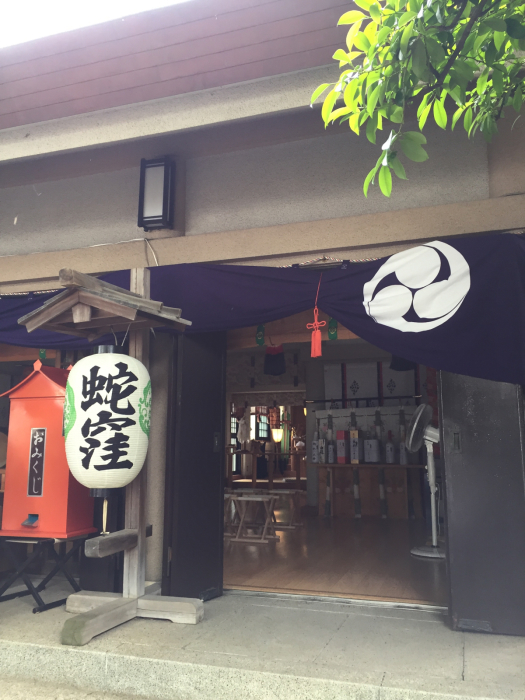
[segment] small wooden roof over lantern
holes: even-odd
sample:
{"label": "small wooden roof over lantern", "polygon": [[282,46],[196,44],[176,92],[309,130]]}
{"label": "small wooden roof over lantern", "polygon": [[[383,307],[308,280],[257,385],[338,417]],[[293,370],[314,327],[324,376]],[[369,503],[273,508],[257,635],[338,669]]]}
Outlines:
{"label": "small wooden roof over lantern", "polygon": [[183,331],[191,322],[181,318],[181,309],[166,307],[162,302],[146,299],[134,293],[85,274],[69,269],[62,269],[59,274],[60,284],[67,288],[63,292],[46,301],[41,307],[19,319],[18,323],[25,326],[28,332],[40,329],[86,338],[90,342],[110,332],[128,331],[136,331],[150,328],[165,327]]}

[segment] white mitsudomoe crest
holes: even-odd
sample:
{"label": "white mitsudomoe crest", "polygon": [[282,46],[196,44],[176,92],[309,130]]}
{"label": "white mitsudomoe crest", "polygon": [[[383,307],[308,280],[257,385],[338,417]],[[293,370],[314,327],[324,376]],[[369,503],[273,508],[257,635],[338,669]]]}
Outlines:
{"label": "white mitsudomoe crest", "polygon": [[[470,268],[464,257],[454,247],[439,241],[433,242],[401,252],[392,256],[381,266],[372,279],[363,286],[364,299],[363,304],[368,315],[378,323],[405,332],[422,332],[438,327],[447,321],[456,313],[470,289]],[[450,270],[449,278],[436,281],[441,271],[442,260],[438,252],[447,260]],[[376,289],[385,278],[393,273],[397,281],[382,287],[376,294]],[[419,320],[407,320],[405,317],[412,308]]]}

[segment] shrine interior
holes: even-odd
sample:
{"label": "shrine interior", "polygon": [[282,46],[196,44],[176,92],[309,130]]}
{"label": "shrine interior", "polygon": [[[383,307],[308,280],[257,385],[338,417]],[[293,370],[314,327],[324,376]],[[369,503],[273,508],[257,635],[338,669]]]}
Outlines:
{"label": "shrine interior", "polygon": [[[322,357],[311,358],[309,335],[297,329],[292,316],[289,330],[265,328],[266,348],[256,345],[254,329],[241,329],[228,333],[227,386],[227,417],[230,428],[225,493],[224,589],[234,589],[438,605],[447,605],[445,559],[420,559],[410,550],[430,543],[430,502],[425,449],[413,454],[402,448],[414,409],[423,402],[433,406],[434,424],[438,424],[437,379],[435,370],[402,361],[358,338],[336,338],[323,342]],[[439,451],[435,449],[437,469],[439,543],[444,542],[446,524],[441,485]],[[353,434],[359,441],[358,451],[351,460],[349,443]],[[295,339],[303,341],[280,344],[282,338]]]}

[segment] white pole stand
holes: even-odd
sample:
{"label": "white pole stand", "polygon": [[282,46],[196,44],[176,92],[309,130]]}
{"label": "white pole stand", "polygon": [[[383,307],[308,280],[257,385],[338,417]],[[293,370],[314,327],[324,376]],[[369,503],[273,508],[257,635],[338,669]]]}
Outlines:
{"label": "white pole stand", "polygon": [[[69,596],[66,606],[66,611],[80,613],[65,622],[61,637],[62,645],[84,646],[94,637],[137,617],[164,619],[179,623],[195,624],[203,619],[204,609],[202,601],[198,599],[159,596],[160,588],[157,583],[147,589],[145,583],[146,559],[146,508],[147,462],[135,480],[126,487],[125,528],[123,532],[95,538],[99,543],[89,539],[90,555],[95,557],[106,556],[117,551],[124,551],[123,593],[82,592]],[[143,331],[130,331],[129,354],[149,366],[149,330]],[[145,268],[131,269],[130,290],[146,298],[150,297],[149,269]]]}
{"label": "white pole stand", "polygon": [[431,514],[432,540],[432,546],[426,546],[416,547],[411,550],[411,554],[417,557],[428,559],[445,559],[445,552],[438,546],[437,533],[437,515],[436,492],[436,481],[435,466],[433,450],[433,441],[425,439],[425,444],[427,451],[427,469],[430,492]]}

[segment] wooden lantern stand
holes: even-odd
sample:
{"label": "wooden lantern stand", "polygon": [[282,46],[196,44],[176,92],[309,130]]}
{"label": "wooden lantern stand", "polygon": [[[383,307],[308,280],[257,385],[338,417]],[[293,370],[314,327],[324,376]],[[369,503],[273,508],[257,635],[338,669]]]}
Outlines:
{"label": "wooden lantern stand", "polygon": [[[137,617],[165,619],[180,623],[195,624],[203,618],[204,610],[202,601],[197,599],[160,596],[160,584],[154,584],[146,590],[145,581],[146,555],[146,511],[147,461],[138,476],[126,487],[125,510],[125,530],[93,538],[86,542],[85,552],[88,557],[101,558],[124,550],[123,593],[79,592],[68,597],[66,611],[81,613],[65,621],[61,637],[62,644],[77,646],[86,644],[94,637]],[[94,339],[111,332],[129,330],[129,355],[139,360],[148,368],[149,362],[149,328],[168,327],[184,330],[190,323],[180,317],[181,309],[172,309],[150,300],[150,274],[147,268],[131,269],[130,292],[92,277],[69,269],[60,271],[59,281],[67,290],[48,301],[41,307],[18,320],[30,332],[38,328]]]}

